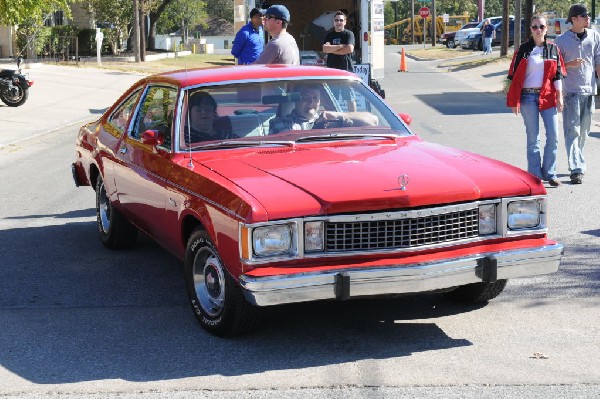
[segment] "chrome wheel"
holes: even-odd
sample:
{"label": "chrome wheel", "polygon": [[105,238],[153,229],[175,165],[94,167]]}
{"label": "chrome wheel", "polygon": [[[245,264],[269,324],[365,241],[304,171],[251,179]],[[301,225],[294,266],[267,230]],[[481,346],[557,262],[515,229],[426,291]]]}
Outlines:
{"label": "chrome wheel", "polygon": [[0,93],[0,98],[7,106],[12,107],[16,107],[21,105],[27,100],[28,94],[28,90],[21,85],[25,84],[17,81],[9,88],[3,89]]}
{"label": "chrome wheel", "polygon": [[99,189],[98,197],[99,195],[98,204],[98,210],[99,224],[101,229],[104,234],[108,233],[110,229],[110,213],[111,211],[108,197],[107,196],[105,188],[102,182]]}
{"label": "chrome wheel", "polygon": [[102,178],[98,177],[96,184],[96,215],[98,230],[103,244],[107,247],[113,249],[118,249],[129,248],[135,245],[137,236],[137,229],[123,217],[110,201]]}
{"label": "chrome wheel", "polygon": [[208,247],[204,247],[198,251],[195,258],[193,268],[193,279],[195,292],[202,310],[208,315],[212,317],[216,317],[223,311],[225,299],[225,292],[226,288],[223,268],[216,254]]}

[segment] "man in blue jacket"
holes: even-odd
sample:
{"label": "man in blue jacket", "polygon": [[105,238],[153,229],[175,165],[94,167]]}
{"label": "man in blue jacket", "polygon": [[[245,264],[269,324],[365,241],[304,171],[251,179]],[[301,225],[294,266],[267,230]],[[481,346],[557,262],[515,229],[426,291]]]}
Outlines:
{"label": "man in blue jacket", "polygon": [[231,54],[238,59],[238,65],[249,64],[254,62],[262,52],[264,48],[264,33],[263,29],[264,15],[264,10],[255,8],[253,8],[250,13],[250,22],[241,28],[236,35],[232,47]]}

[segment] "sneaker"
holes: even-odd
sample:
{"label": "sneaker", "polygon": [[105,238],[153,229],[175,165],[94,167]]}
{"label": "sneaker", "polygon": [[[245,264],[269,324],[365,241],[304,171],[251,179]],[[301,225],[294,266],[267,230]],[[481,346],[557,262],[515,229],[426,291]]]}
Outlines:
{"label": "sneaker", "polygon": [[574,184],[582,184],[583,176],[583,174],[581,173],[574,173],[570,175],[570,179],[573,185]]}
{"label": "sneaker", "polygon": [[547,179],[550,186],[555,187],[560,186],[561,184],[561,182],[556,178]]}

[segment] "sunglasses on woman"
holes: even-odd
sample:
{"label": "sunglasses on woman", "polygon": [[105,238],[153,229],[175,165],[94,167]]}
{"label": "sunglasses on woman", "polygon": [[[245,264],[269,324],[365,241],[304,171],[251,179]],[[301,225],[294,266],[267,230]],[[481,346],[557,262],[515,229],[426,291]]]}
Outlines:
{"label": "sunglasses on woman", "polygon": [[538,29],[542,30],[546,28],[546,26],[544,25],[533,25],[530,27],[534,30],[538,30]]}

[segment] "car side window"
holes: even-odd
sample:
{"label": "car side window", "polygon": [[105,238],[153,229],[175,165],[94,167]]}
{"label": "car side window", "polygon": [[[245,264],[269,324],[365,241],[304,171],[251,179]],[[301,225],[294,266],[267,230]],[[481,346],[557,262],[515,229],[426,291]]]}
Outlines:
{"label": "car side window", "polygon": [[163,86],[153,86],[148,88],[139,111],[135,125],[130,136],[136,139],[140,139],[143,132],[147,130],[154,130],[158,131],[164,135],[165,141],[159,146],[170,150],[174,111],[178,92],[175,88]]}
{"label": "car side window", "polygon": [[122,132],[127,130],[128,123],[140,96],[141,91],[139,89],[138,91],[125,100],[113,113],[109,118],[108,121],[112,126]]}

